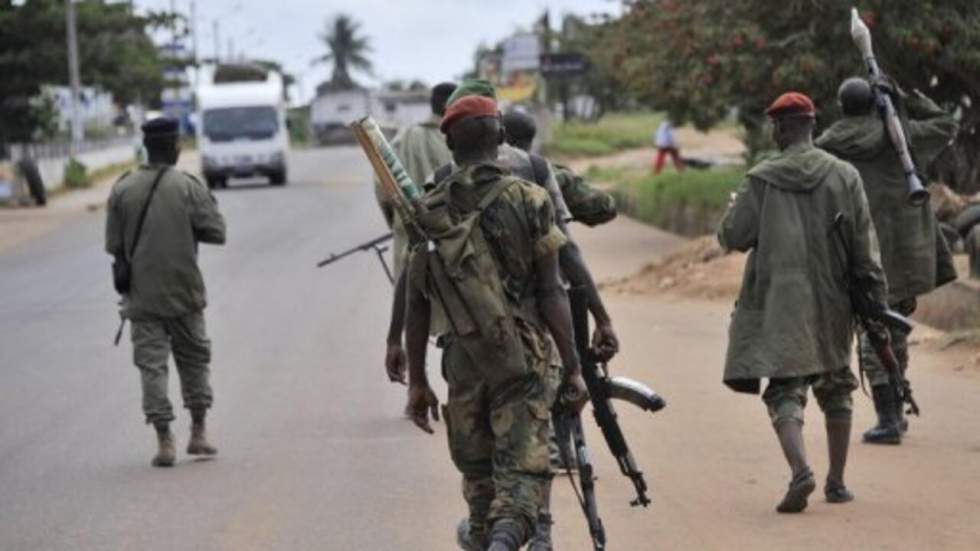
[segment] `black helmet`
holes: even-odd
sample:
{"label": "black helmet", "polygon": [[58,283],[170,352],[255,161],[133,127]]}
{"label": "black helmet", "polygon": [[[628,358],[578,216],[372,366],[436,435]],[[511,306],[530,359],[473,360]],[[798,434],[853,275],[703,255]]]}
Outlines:
{"label": "black helmet", "polygon": [[873,106],[874,98],[870,84],[864,78],[852,77],[844,81],[841,85],[838,91],[838,99],[844,114],[848,116],[863,115],[868,114]]}
{"label": "black helmet", "polygon": [[507,143],[515,147],[527,150],[533,141],[537,130],[535,120],[529,115],[521,111],[514,110],[509,112],[504,115],[502,120],[504,127]]}

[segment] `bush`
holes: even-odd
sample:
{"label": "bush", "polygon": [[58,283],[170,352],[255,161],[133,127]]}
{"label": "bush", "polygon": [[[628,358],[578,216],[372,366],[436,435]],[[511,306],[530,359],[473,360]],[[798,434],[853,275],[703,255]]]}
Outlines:
{"label": "bush", "polygon": [[73,189],[86,188],[91,184],[86,166],[75,158],[71,158],[65,167],[64,174],[63,183],[65,187]]}
{"label": "bush", "polygon": [[663,119],[662,114],[647,112],[633,112],[631,113],[615,113],[607,115],[595,122],[585,122],[575,121],[559,125],[554,128],[551,142],[546,145],[546,150],[549,155],[582,156],[601,156],[624,150],[644,147],[652,145],[652,136]]}
{"label": "bush", "polygon": [[665,173],[659,176],[645,176],[639,179],[620,184],[613,191],[620,212],[644,222],[684,235],[701,235],[712,232],[727,206],[730,195],[743,180],[745,171],[743,167],[729,167],[703,171],[689,169],[681,173]]}

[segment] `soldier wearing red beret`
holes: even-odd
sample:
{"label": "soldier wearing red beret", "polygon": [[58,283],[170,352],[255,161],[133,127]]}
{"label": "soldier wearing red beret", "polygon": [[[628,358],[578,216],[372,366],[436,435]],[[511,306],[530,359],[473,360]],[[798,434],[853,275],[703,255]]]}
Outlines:
{"label": "soldier wearing red beret", "polygon": [[744,281],[731,321],[724,380],[733,391],[758,394],[762,379],[769,379],[762,396],[791,471],[791,483],[777,510],[782,513],[802,512],[817,484],[807,461],[802,432],[808,392],[812,389],[825,418],[830,464],[824,489],[827,502],[841,504],[854,498],[843,482],[851,427],[852,395],[858,384],[849,366],[852,337],[852,315],[846,272],[868,282],[874,300],[884,305],[887,289],[878,253],[878,243],[858,170],[812,145],[816,108],[811,98],[794,91],[780,96],[768,109],[780,154],[752,168],[720,225],[718,237],[724,249],[748,252]]}

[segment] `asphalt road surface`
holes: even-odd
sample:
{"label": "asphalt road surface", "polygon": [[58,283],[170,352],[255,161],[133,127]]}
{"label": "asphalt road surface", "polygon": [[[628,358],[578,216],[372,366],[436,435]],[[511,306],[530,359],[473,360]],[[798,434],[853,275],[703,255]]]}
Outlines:
{"label": "asphalt road surface", "polygon": [[[182,454],[173,470],[149,467],[156,439],[140,414],[138,378],[127,339],[116,349],[110,344],[118,321],[102,239],[104,212],[79,209],[0,253],[0,551],[103,550],[454,550],[454,526],[465,511],[442,431],[426,436],[401,417],[405,388],[389,384],[380,367],[391,288],[372,254],[355,255],[323,270],[313,268],[318,259],[385,232],[370,189],[368,165],[353,147],[295,152],[286,188],[244,184],[217,194],[230,230],[226,248],[202,247],[202,263],[211,298],[206,318],[214,345],[213,383],[217,393],[209,431],[220,452],[215,460],[192,460]],[[943,356],[920,353],[921,384],[915,388],[930,416],[915,421],[906,446],[884,449],[855,444],[848,480],[859,499],[849,506],[830,506],[815,498],[808,513],[788,519],[772,513],[788,475],[759,399],[733,395],[719,384],[728,306],[613,295],[608,299],[625,347],[615,369],[654,384],[667,397],[669,408],[654,418],[621,408],[621,416],[637,458],[647,472],[654,504],[646,511],[630,508],[631,487],[618,473],[594,430],[589,429],[599,469],[600,504],[612,549],[980,549],[980,441],[976,434],[978,376],[948,370]],[[626,275],[677,244],[677,239],[623,219],[597,231],[577,230],[600,277]],[[565,481],[556,489],[556,549],[588,550],[585,528]],[[811,405],[806,436],[817,477],[827,469],[821,424]],[[175,427],[180,452],[187,443],[189,418],[182,409]],[[869,401],[859,397],[858,430],[870,423]],[[175,374],[171,379],[172,399],[180,406]]]}

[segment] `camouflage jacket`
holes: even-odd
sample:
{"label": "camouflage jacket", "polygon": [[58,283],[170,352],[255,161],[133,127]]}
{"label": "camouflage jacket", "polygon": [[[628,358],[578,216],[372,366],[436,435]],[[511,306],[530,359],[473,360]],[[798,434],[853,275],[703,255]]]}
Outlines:
{"label": "camouflage jacket", "polygon": [[[852,315],[845,269],[871,283],[874,299],[884,302],[887,290],[880,264],[877,241],[859,174],[852,166],[806,144],[792,147],[751,169],[721,224],[718,237],[724,249],[748,252],[742,286],[731,322],[723,381],[737,392],[759,392],[759,378],[789,378],[831,372],[849,364],[853,330]],[[845,244],[850,250],[850,263],[833,229],[837,213],[843,213]]]}
{"label": "camouflage jacket", "polygon": [[[897,154],[892,146],[880,117],[874,114],[866,116],[848,117],[834,124],[816,140],[817,146],[854,165],[860,172],[880,243],[882,262],[888,280],[889,302],[893,304],[925,293],[956,278],[955,269],[949,249],[938,227],[936,219],[928,204],[918,207],[910,205],[906,199],[907,190],[906,179]],[[955,120],[926,97],[911,97],[907,103],[910,119],[908,129],[916,161],[920,164],[919,169],[924,171],[956,135],[958,125]]]}
{"label": "camouflage jacket", "polygon": [[[176,317],[203,309],[207,303],[205,286],[197,261],[197,243],[223,244],[225,240],[225,223],[214,198],[202,182],[174,167],[167,167],[150,204],[135,252],[130,260],[132,267],[131,293],[123,299],[123,314],[132,319],[151,317]],[[113,187],[108,201],[105,234],[105,249],[111,255],[129,257],[139,216],[157,174],[162,166],[145,165],[123,176]]]}

